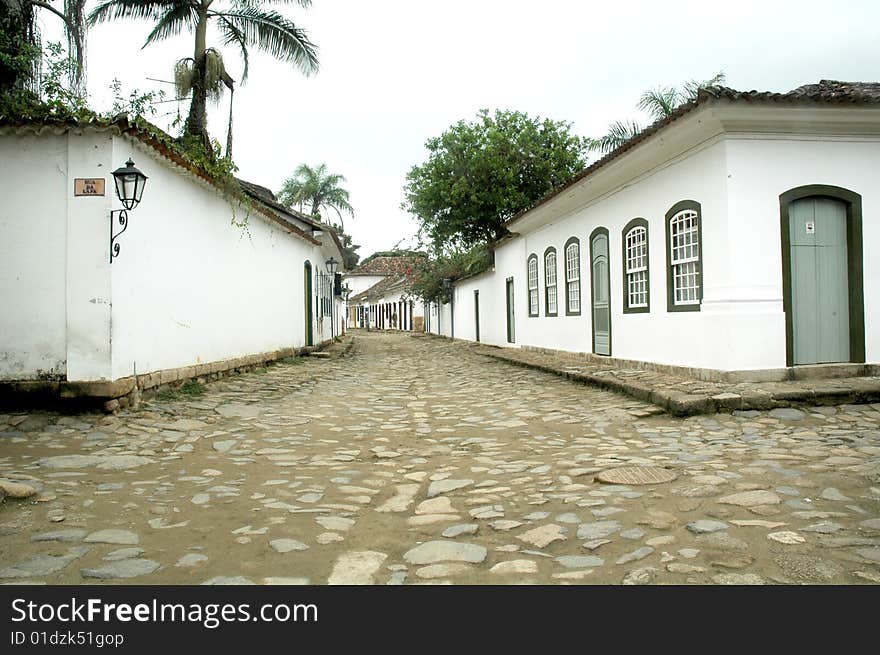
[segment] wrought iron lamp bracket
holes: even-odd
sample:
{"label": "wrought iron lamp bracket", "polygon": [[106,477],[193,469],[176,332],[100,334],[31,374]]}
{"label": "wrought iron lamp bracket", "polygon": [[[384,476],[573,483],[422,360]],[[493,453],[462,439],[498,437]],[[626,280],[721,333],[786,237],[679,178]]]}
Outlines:
{"label": "wrought iron lamp bracket", "polygon": [[[119,255],[120,245],[117,240],[128,227],[128,213],[126,209],[116,210],[111,211],[110,230],[110,263],[112,263],[113,259]],[[118,231],[114,232],[114,224],[118,222],[121,227]],[[113,215],[117,215],[116,219]]]}

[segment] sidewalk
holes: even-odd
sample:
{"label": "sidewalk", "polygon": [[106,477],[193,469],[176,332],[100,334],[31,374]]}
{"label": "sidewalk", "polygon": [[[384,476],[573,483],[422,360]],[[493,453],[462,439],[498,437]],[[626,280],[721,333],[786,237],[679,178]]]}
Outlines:
{"label": "sidewalk", "polygon": [[579,382],[624,393],[659,406],[674,415],[683,416],[740,410],[765,410],[782,407],[880,403],[880,377],[861,377],[775,382],[709,382],[667,373],[637,369],[621,369],[585,361],[575,355],[553,354],[528,350],[480,346],[474,346],[474,352],[493,359],[554,374]]}

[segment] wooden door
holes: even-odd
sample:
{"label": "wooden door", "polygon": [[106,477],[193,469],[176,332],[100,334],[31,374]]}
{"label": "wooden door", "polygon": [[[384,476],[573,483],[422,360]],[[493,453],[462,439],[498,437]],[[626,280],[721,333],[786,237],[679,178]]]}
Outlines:
{"label": "wooden door", "polygon": [[609,255],[608,235],[606,230],[597,230],[591,240],[591,286],[593,342],[593,352],[602,355],[611,355],[611,317],[610,294]]}
{"label": "wooden door", "polygon": [[789,211],[789,226],[793,364],[845,362],[850,360],[849,296],[846,215],[846,205],[841,201],[824,197],[806,197],[791,203]]}

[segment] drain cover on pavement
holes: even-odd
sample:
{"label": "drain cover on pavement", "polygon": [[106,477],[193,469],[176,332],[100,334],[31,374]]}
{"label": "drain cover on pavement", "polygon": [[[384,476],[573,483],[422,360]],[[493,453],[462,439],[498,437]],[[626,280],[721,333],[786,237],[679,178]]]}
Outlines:
{"label": "drain cover on pavement", "polygon": [[604,471],[596,475],[596,479],[604,483],[630,485],[640,485],[666,483],[674,480],[678,477],[674,472],[660,467],[636,466],[625,466]]}

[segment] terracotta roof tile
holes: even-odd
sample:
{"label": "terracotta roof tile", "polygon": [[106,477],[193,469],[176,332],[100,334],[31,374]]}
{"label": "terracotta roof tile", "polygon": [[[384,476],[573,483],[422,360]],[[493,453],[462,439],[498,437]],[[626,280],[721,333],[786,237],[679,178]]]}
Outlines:
{"label": "terracotta roof tile", "polygon": [[410,275],[415,271],[416,267],[424,261],[424,257],[418,256],[378,256],[356,267],[346,275],[362,275],[364,276],[375,275],[387,276],[392,275]]}
{"label": "terracotta roof tile", "polygon": [[525,214],[543,204],[625,153],[660,130],[699,107],[720,99],[736,102],[790,104],[804,103],[869,105],[880,104],[880,82],[847,82],[832,80],[821,80],[817,83],[804,85],[785,93],[752,91],[739,91],[728,87],[716,86],[701,89],[695,99],[680,106],[668,116],[647,127],[638,134],[596,161],[561,186],[554,189],[541,199],[507,220],[507,224],[513,223]]}

